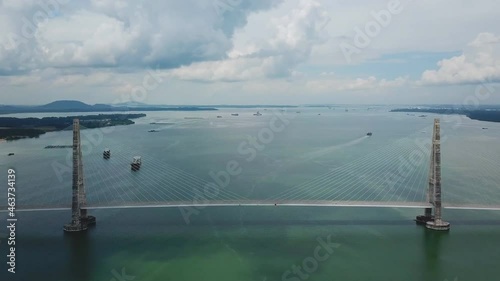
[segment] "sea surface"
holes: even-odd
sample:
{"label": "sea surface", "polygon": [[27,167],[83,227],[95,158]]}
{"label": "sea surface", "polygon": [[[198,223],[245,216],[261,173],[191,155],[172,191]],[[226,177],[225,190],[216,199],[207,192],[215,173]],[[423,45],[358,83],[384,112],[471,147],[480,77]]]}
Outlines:
{"label": "sea surface", "polygon": [[[345,106],[328,108],[291,108],[227,109],[203,112],[148,112],[133,125],[81,131],[87,201],[90,206],[126,206],[171,202],[202,202],[206,200],[270,200],[278,204],[270,207],[134,208],[90,210],[91,215],[97,216],[97,225],[83,233],[65,234],[61,227],[70,221],[71,213],[67,210],[16,212],[16,274],[7,273],[7,214],[0,215],[0,280],[102,281],[161,280],[191,281],[354,280],[450,280],[500,280],[500,211],[443,210],[444,218],[452,224],[451,231],[444,233],[429,231],[413,222],[415,216],[424,213],[421,209],[348,207],[280,207],[279,202],[289,200],[309,200],[425,202],[428,182],[429,148],[434,117],[441,119],[443,203],[448,204],[500,205],[500,123],[483,122],[457,116],[389,112],[390,108],[381,106]],[[1,207],[7,204],[7,169],[16,170],[16,202],[18,207],[48,208],[69,207],[71,202],[71,149],[43,149],[48,145],[71,145],[72,131],[49,132],[39,138],[0,143]],[[78,113],[12,114],[16,117],[66,116]],[[143,164],[139,172],[132,172],[129,165],[134,156],[141,156]],[[102,153],[105,148],[111,149],[111,159],[103,160]],[[258,110],[263,116],[254,116]]]}

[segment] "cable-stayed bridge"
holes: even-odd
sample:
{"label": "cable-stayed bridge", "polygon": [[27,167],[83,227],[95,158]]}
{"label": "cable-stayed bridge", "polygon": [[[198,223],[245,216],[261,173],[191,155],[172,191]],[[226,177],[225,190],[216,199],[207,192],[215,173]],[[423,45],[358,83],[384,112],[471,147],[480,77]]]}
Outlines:
{"label": "cable-stayed bridge", "polygon": [[[72,197],[67,196],[70,189],[56,191],[51,193],[41,190],[34,192],[31,197],[18,203],[16,211],[39,211],[72,210],[72,222],[64,228],[68,231],[79,231],[85,229],[96,220],[87,214],[89,210],[118,208],[169,208],[260,206],[291,207],[351,207],[410,208],[425,209],[424,215],[417,218],[419,222],[427,224],[430,229],[448,229],[449,225],[441,219],[441,209],[490,210],[500,210],[496,195],[481,191],[479,186],[487,180],[490,184],[496,180],[489,175],[495,175],[495,165],[491,165],[492,171],[477,171],[489,174],[478,176],[478,187],[465,191],[482,198],[481,202],[452,200],[444,202],[441,197],[441,175],[439,122],[435,122],[433,139],[425,143],[417,143],[408,138],[372,152],[346,165],[337,167],[322,175],[289,188],[272,196],[244,195],[233,191],[225,185],[227,174],[216,175],[212,181],[205,180],[179,169],[147,155],[143,169],[133,178],[124,176],[125,170],[115,171],[100,165],[98,170],[89,173],[86,166],[86,177],[84,182],[83,163],[79,123],[76,119],[73,129],[73,153],[72,157],[73,189]],[[131,160],[119,153],[113,153],[112,159],[124,162]],[[486,155],[474,155],[487,164],[493,161]],[[460,196],[444,190],[444,198],[449,199]],[[309,159],[315,155],[304,155]],[[145,186],[145,179],[151,184]]]}
{"label": "cable-stayed bridge", "polygon": [[[154,202],[130,202],[126,203],[101,205],[97,204],[91,204],[81,208],[87,210],[116,209],[151,208],[172,208],[195,207],[273,207],[343,207],[390,208],[408,208],[415,209],[432,208],[433,204],[422,202],[403,202],[369,201],[336,201],[314,200],[310,201],[306,200],[271,201],[272,200],[256,200],[242,199],[240,200],[212,200],[204,203],[200,203],[191,201],[176,201]],[[500,205],[466,204],[443,204],[443,209],[458,210],[481,210],[500,211]],[[60,205],[62,206],[48,206],[44,207],[36,206],[25,206],[17,211],[23,212],[44,211],[64,211],[71,210],[70,206]]]}

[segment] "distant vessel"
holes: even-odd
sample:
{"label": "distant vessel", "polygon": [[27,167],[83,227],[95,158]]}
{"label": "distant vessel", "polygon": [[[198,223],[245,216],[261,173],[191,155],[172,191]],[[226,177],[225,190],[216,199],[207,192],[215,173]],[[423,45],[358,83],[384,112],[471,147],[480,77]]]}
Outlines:
{"label": "distant vessel", "polygon": [[135,156],[133,159],[132,164],[131,162],[131,167],[132,171],[135,171],[139,170],[142,164],[142,160],[140,156]]}
{"label": "distant vessel", "polygon": [[369,132],[365,135],[369,136],[372,136],[372,132]]}
{"label": "distant vessel", "polygon": [[14,156],[16,154],[12,153],[9,153],[8,156]]}
{"label": "distant vessel", "polygon": [[482,129],[484,130],[489,128],[483,127]]}
{"label": "distant vessel", "polygon": [[169,122],[153,122],[149,124],[153,125],[172,125],[175,123]]}
{"label": "distant vessel", "polygon": [[111,152],[109,148],[106,148],[103,153],[103,158],[105,159],[109,159],[111,156]]}
{"label": "distant vessel", "polygon": [[222,118],[222,116],[217,116],[217,118]]}
{"label": "distant vessel", "polygon": [[153,130],[149,130],[148,132],[160,132],[157,130],[151,129]]}
{"label": "distant vessel", "polygon": [[71,148],[74,146],[70,145],[49,145],[44,148],[46,149],[58,149],[67,148]]}
{"label": "distant vessel", "polygon": [[257,113],[253,114],[255,116],[262,116],[262,115],[258,110]]}
{"label": "distant vessel", "polygon": [[423,117],[421,118],[426,117],[427,117],[427,115],[421,115],[418,117]]}
{"label": "distant vessel", "polygon": [[230,115],[234,116],[238,116],[240,115],[236,113],[234,113]]}

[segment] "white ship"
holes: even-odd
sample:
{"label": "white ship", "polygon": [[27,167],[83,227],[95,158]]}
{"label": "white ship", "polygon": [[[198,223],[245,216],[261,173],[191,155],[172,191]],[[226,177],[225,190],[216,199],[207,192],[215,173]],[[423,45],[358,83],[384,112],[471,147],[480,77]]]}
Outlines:
{"label": "white ship", "polygon": [[135,171],[139,170],[142,164],[142,160],[140,156],[135,156],[133,159],[132,163],[131,164],[131,168],[134,172]]}

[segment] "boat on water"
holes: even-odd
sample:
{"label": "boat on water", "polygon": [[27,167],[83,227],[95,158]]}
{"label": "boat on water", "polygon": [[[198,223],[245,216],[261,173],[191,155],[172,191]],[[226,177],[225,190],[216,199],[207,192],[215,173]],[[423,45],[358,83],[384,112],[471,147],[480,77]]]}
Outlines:
{"label": "boat on water", "polygon": [[105,159],[109,159],[111,156],[111,152],[109,148],[106,148],[103,152],[103,158]]}
{"label": "boat on water", "polygon": [[170,122],[152,122],[149,124],[154,125],[173,125],[176,123]]}
{"label": "boat on water", "polygon": [[138,171],[140,168],[142,164],[142,158],[139,156],[135,156],[132,161],[131,166],[131,170],[134,171]]}
{"label": "boat on water", "polygon": [[148,132],[160,132],[157,130],[151,129],[153,130],[149,130]]}
{"label": "boat on water", "polygon": [[365,135],[369,136],[372,136],[372,132],[369,132]]}
{"label": "boat on water", "polygon": [[222,116],[217,116],[217,118],[222,118]]}
{"label": "boat on water", "polygon": [[230,115],[234,116],[238,116],[240,115],[236,113],[234,113]]}
{"label": "boat on water", "polygon": [[73,146],[71,145],[49,145],[44,148],[46,149],[58,149],[69,148],[73,148]]}
{"label": "boat on water", "polygon": [[255,116],[262,116],[262,115],[258,110],[257,113],[253,114]]}
{"label": "boat on water", "polygon": [[16,154],[12,153],[9,153],[8,156],[14,156]]}

